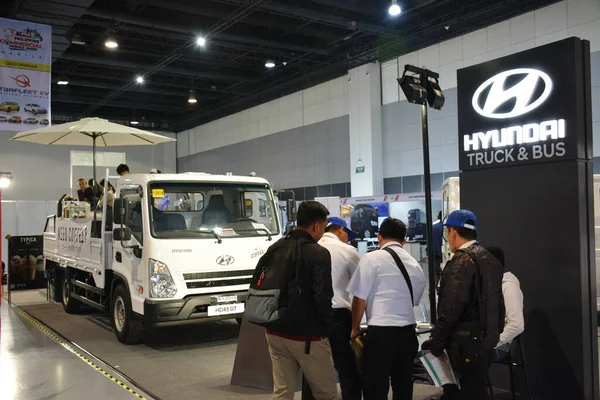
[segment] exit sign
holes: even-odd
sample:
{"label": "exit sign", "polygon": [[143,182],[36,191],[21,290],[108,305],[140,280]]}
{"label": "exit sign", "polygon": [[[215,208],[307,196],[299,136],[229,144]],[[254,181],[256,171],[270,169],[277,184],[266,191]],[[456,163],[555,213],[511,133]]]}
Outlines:
{"label": "exit sign", "polygon": [[365,171],[365,166],[358,166],[360,167],[356,167],[356,172],[357,174],[362,173],[366,172]]}

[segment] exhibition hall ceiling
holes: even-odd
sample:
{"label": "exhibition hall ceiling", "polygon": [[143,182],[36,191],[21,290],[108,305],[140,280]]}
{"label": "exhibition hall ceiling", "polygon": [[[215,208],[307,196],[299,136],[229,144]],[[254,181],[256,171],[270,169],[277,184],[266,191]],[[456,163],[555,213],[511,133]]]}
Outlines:
{"label": "exhibition hall ceiling", "polygon": [[0,16],[53,25],[52,111],[54,123],[90,116],[99,116],[122,122],[138,121],[141,128],[181,131],[343,75],[352,67],[376,60],[386,60],[556,2],[556,0],[397,0],[402,13],[392,17],[388,11],[393,0],[60,0],[9,0],[0,3]]}

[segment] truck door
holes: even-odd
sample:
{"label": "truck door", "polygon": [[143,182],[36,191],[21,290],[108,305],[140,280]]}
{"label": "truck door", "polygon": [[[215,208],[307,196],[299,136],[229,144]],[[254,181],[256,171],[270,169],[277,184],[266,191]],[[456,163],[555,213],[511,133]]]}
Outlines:
{"label": "truck door", "polygon": [[[132,307],[133,311],[139,314],[143,314],[144,295],[144,291],[147,290],[144,283],[145,271],[143,262],[142,251],[144,243],[144,216],[142,199],[137,193],[132,195],[132,188],[125,188],[120,190],[120,197],[127,199],[130,205],[127,219],[124,225],[131,230],[132,234],[131,240],[122,243],[116,239],[113,244],[114,252],[113,268],[114,272],[122,276],[127,281],[132,302]],[[137,245],[141,251],[134,250]]]}

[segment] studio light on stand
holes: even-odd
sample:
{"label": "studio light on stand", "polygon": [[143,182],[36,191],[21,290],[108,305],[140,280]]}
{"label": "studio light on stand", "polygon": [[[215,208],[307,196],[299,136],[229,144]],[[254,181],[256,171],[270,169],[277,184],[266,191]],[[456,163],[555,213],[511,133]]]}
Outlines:
{"label": "studio light on stand", "polygon": [[436,324],[436,289],[433,250],[433,225],[432,198],[429,143],[428,134],[428,110],[427,103],[432,108],[440,111],[445,102],[445,98],[439,84],[439,74],[426,69],[417,67],[410,65],[405,65],[402,77],[397,80],[408,101],[412,103],[421,105],[421,114],[425,189],[427,232],[427,240],[429,280],[430,319],[432,324]]}

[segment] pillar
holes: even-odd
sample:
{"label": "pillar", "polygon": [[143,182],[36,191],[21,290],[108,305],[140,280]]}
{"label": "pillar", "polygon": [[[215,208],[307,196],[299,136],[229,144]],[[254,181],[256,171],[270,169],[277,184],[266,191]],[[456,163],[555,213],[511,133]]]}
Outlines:
{"label": "pillar", "polygon": [[382,132],[381,79],[381,71],[379,62],[363,65],[348,71],[349,99],[349,121],[351,192],[351,197],[358,197],[383,195],[383,165]]}

